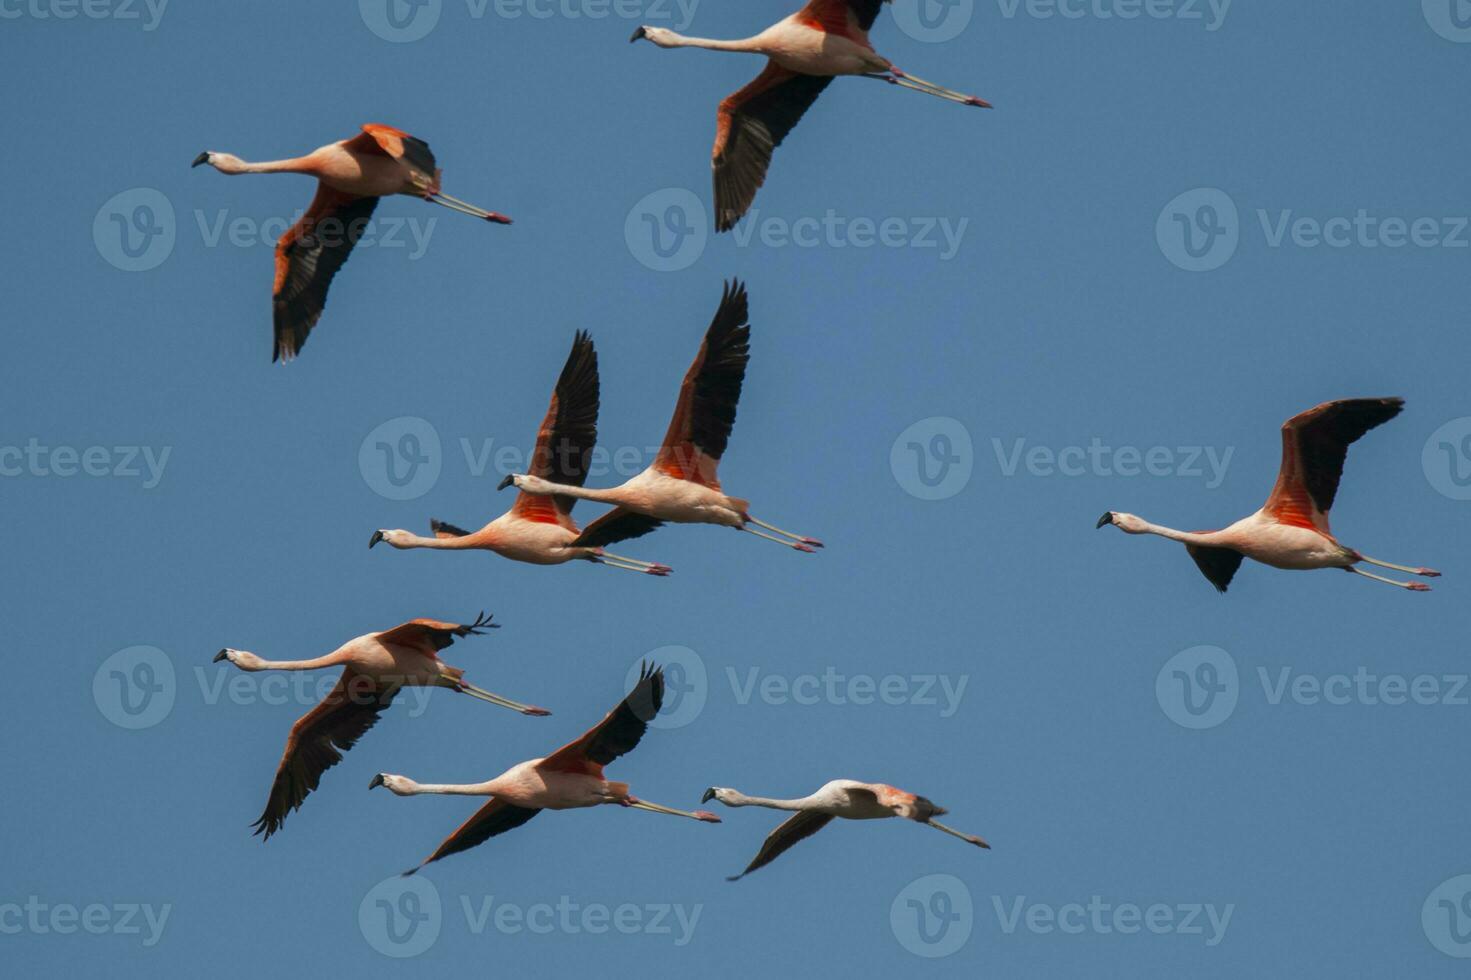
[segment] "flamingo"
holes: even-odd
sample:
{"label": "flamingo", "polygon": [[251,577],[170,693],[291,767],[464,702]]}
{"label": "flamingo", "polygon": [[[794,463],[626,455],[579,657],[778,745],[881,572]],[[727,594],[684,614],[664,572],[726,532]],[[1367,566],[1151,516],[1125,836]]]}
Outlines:
{"label": "flamingo", "polygon": [[254,173],[303,173],[318,178],[317,192],[305,213],[276,243],[273,295],[274,333],[273,362],[293,360],[323,312],[329,285],[360,238],[380,197],[398,194],[413,196],[493,223],[511,224],[511,218],[480,208],[443,193],[440,188],[441,173],[427,143],[391,126],[366,124],[359,135],[320,147],[303,157],[252,163],[228,153],[206,151],[197,155],[191,167],[207,164],[227,175]]}
{"label": "flamingo", "polygon": [[1282,570],[1337,568],[1412,591],[1430,591],[1425,583],[1396,581],[1355,567],[1362,562],[1419,576],[1438,577],[1440,572],[1379,561],[1339,543],[1329,528],[1328,515],[1336,495],[1348,447],[1370,430],[1397,416],[1403,408],[1402,398],[1363,398],[1328,401],[1288,419],[1282,426],[1283,457],[1275,486],[1262,509],[1219,531],[1185,532],[1153,524],[1129,513],[1108,511],[1097,521],[1098,529],[1111,524],[1130,534],[1153,534],[1183,543],[1202,573],[1223,594],[1245,556]]}
{"label": "flamingo", "polygon": [[[473,533],[440,520],[430,520],[433,537],[423,537],[404,530],[379,529],[370,538],[369,549],[381,541],[397,549],[489,550],[516,561],[551,566],[581,559],[607,566],[664,577],[672,571],[669,566],[607,553],[600,547],[580,543],[580,530],[570,515],[576,500],[568,494],[548,498],[523,492],[518,496],[511,509]],[[557,383],[531,458],[531,470],[539,476],[557,477],[573,488],[583,483],[595,443],[600,390],[596,350],[588,334],[579,330]]]}
{"label": "flamingo", "polygon": [[875,51],[867,38],[884,0],[810,0],[804,8],[751,38],[731,41],[686,37],[665,28],[640,26],[629,41],[645,39],[662,48],[691,47],[765,55],[769,60],[761,73],[748,85],[724,99],[719,105],[712,161],[717,232],[728,231],[745,215],[764,180],[774,151],[835,76],[850,75],[875,79],[962,104],[990,108],[987,101],[947,89],[906,73]]}
{"label": "flamingo", "polygon": [[614,504],[615,508],[589,525],[572,544],[589,547],[600,547],[648,533],[666,522],[715,524],[734,528],[810,554],[823,545],[818,539],[793,534],[750,516],[749,501],[724,495],[716,472],[733,426],[749,354],[746,289],[738,280],[725,285],[722,300],[696,358],[684,378],[672,420],[654,463],[623,485],[609,489],[591,489],[554,483],[540,474],[510,474],[499,485],[500,490],[515,484],[524,498],[527,494],[589,499]]}
{"label": "flamingo", "polygon": [[429,794],[488,796],[493,798],[450,835],[418,866],[403,873],[407,875],[434,861],[471,848],[522,825],[544,809],[561,810],[612,804],[720,824],[720,818],[707,811],[684,811],[656,804],[631,795],[627,783],[604,780],[603,767],[635,748],[661,707],[665,687],[662,669],[645,664],[633,689],[604,719],[580,737],[546,757],[522,762],[489,781],[475,784],[422,784],[402,775],[379,773],[370,781],[369,790],[382,785],[398,796]]}
{"label": "flamingo", "polygon": [[301,671],[341,666],[343,670],[332,690],[314,708],[293,724],[263,813],[255,823],[255,833],[267,840],[280,829],[288,814],[300,808],[308,794],[317,788],[322,774],[342,760],[342,753],[352,748],[404,686],[445,688],[532,716],[549,715],[546,709],[518,703],[464,681],[462,669],[443,663],[436,655],[460,637],[478,635],[497,626],[483,613],[469,624],[459,624],[419,618],[385,631],[369,633],[351,640],[325,656],[299,661],[269,661],[247,651],[224,648],[213,658],[215,663],[226,660],[245,672],[272,670]]}
{"label": "flamingo", "polygon": [[796,812],[768,835],[757,854],[743,872],[726,878],[733,882],[768,864],[797,843],[813,835],[837,817],[856,820],[902,817],[939,830],[982,848],[989,849],[990,845],[982,838],[955,830],[933,819],[948,812],[926,798],[880,783],[868,783],[845,779],[828,781],[812,795],[796,799],[773,799],[748,796],[731,788],[711,787],[703,793],[702,802],[707,802],[713,798],[730,807],[757,806]]}

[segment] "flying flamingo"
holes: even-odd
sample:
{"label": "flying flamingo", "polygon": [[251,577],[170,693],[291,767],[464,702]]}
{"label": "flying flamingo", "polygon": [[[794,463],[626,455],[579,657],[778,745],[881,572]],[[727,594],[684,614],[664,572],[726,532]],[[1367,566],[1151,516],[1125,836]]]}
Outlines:
{"label": "flying flamingo", "polygon": [[654,464],[621,486],[609,489],[588,489],[556,483],[540,474],[511,474],[500,483],[501,490],[514,484],[523,498],[529,494],[589,499],[614,504],[616,508],[590,524],[573,545],[599,547],[646,534],[666,522],[715,524],[734,528],[811,554],[822,542],[779,529],[749,515],[749,501],[724,495],[716,472],[732,429],[749,355],[746,289],[736,280],[725,287],[722,300],[697,356],[684,379],[671,423]]}
{"label": "flying flamingo", "polygon": [[808,797],[787,800],[747,796],[733,789],[713,786],[704,792],[702,803],[714,799],[730,807],[755,806],[797,812],[768,835],[757,854],[744,871],[727,879],[734,881],[768,864],[794,845],[818,832],[836,817],[857,820],[901,817],[935,828],[979,847],[989,849],[990,845],[980,837],[963,833],[938,822],[932,818],[948,812],[926,798],[883,784],[842,779],[830,781]]}
{"label": "flying flamingo", "polygon": [[258,163],[247,162],[231,154],[209,151],[198,154],[191,166],[207,164],[228,175],[252,173],[302,173],[318,178],[317,192],[304,215],[279,238],[276,248],[273,292],[274,336],[273,361],[294,359],[323,312],[329,285],[362,235],[380,197],[398,194],[413,196],[491,222],[510,224],[512,219],[441,193],[439,168],[426,143],[396,128],[368,123],[358,136],[323,146],[302,157]]}
{"label": "flying flamingo", "polygon": [[398,796],[443,794],[493,797],[415,868],[404,872],[409,875],[429,863],[476,846],[491,838],[523,825],[543,809],[560,810],[613,804],[719,824],[720,818],[707,811],[682,811],[649,802],[629,794],[629,784],[604,780],[603,767],[635,748],[662,704],[664,685],[663,669],[644,665],[633,691],[599,723],[576,740],[544,758],[525,761],[484,783],[456,785],[420,784],[405,776],[381,773],[372,778],[369,789],[382,785]]}
{"label": "flying flamingo", "polygon": [[[580,559],[617,568],[661,576],[670,574],[669,566],[611,554],[580,541],[578,527],[570,515],[576,499],[569,495],[546,497],[522,492],[509,510],[474,533],[438,520],[430,520],[434,537],[423,537],[404,530],[379,529],[370,538],[369,549],[381,541],[397,549],[488,550],[514,560],[541,565],[554,565]],[[531,458],[531,471],[541,477],[559,480],[573,490],[583,482],[595,443],[600,389],[596,349],[587,333],[579,331],[556,385]]]}
{"label": "flying flamingo", "polygon": [[1373,428],[1395,417],[1403,408],[1403,398],[1331,400],[1295,416],[1282,425],[1283,456],[1276,484],[1262,509],[1219,531],[1185,532],[1152,524],[1130,513],[1107,511],[1098,521],[1097,528],[1112,524],[1129,534],[1153,534],[1181,542],[1207,579],[1223,594],[1245,556],[1277,568],[1298,570],[1337,568],[1409,590],[1429,592],[1430,586],[1419,582],[1402,582],[1355,568],[1359,561],[1419,576],[1436,577],[1441,573],[1427,568],[1414,568],[1373,559],[1340,544],[1330,531],[1328,518],[1339,484],[1348,447]]}
{"label": "flying flamingo", "polygon": [[757,78],[719,103],[712,161],[717,232],[729,230],[745,215],[764,180],[773,152],[835,76],[850,75],[876,79],[963,104],[991,108],[983,99],[946,89],[902,71],[874,50],[867,37],[884,0],[811,0],[801,10],[752,37],[731,41],[686,37],[664,28],[641,26],[632,34],[631,43],[643,38],[662,48],[691,47],[765,55],[769,62]]}
{"label": "flying flamingo", "polygon": [[264,811],[255,824],[255,832],[268,839],[317,787],[322,773],[340,762],[343,752],[352,748],[404,686],[445,688],[528,715],[544,716],[550,713],[544,709],[518,703],[484,690],[463,679],[463,669],[444,664],[436,655],[460,637],[480,634],[496,625],[483,613],[468,625],[417,618],[394,628],[357,637],[325,656],[301,661],[268,661],[250,652],[224,648],[214,658],[214,662],[227,660],[243,671],[285,670],[296,671],[342,666],[343,670],[331,693],[292,726]]}

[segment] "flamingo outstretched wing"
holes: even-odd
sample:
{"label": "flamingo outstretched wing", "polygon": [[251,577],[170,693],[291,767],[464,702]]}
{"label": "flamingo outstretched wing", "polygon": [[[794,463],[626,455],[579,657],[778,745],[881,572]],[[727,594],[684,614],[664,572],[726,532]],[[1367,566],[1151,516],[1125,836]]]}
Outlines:
{"label": "flamingo outstretched wing", "polygon": [[728,231],[745,215],[764,181],[774,151],[833,79],[828,76],[801,75],[782,68],[772,60],[753,81],[721,102],[717,114],[717,131],[712,151],[712,165],[717,232]]}
{"label": "flamingo outstretched wing", "polygon": [[423,650],[431,655],[448,647],[459,637],[483,634],[486,629],[499,628],[499,624],[491,622],[492,617],[482,612],[472,623],[466,624],[449,623],[430,619],[416,619],[379,633],[379,641]]}
{"label": "flamingo outstretched wing", "polygon": [[643,536],[662,526],[664,522],[656,518],[620,507],[616,507],[587,526],[573,542],[573,546],[604,547],[619,542]]}
{"label": "flamingo outstretched wing", "polygon": [[833,815],[816,811],[799,811],[777,827],[767,836],[756,856],[742,872],[727,879],[734,881],[766,865],[799,842],[811,836],[826,826],[834,819]]}
{"label": "flamingo outstretched wing", "polygon": [[648,724],[658,713],[662,705],[664,690],[663,670],[646,664],[641,669],[639,680],[631,692],[600,722],[582,736],[542,760],[539,768],[556,771],[585,773],[599,777],[604,766],[630,751],[638,744],[647,729]]}
{"label": "flamingo outstretched wing", "polygon": [[[558,380],[546,415],[540,427],[528,470],[530,474],[561,484],[581,486],[585,481],[592,452],[596,442],[600,392],[597,353],[589,335],[584,331],[579,331]],[[576,530],[569,517],[576,498],[530,494],[523,491],[518,494],[511,512],[522,519],[545,523],[557,523]]]}
{"label": "flamingo outstretched wing", "polygon": [[427,189],[439,190],[440,172],[434,156],[426,142],[396,128],[380,124],[364,124],[362,128],[362,133],[345,142],[346,148],[358,152],[385,155],[400,160],[423,178]]}
{"label": "flamingo outstretched wing", "polygon": [[541,808],[529,808],[517,806],[494,797],[444,840],[438,848],[417,867],[405,872],[406,876],[414,873],[418,868],[445,857],[477,846],[490,838],[519,827],[541,812]]}
{"label": "flamingo outstretched wing", "polygon": [[700,350],[683,381],[673,417],[654,465],[663,474],[719,489],[717,469],[732,430],[749,356],[748,304],[745,286],[734,280],[725,287],[721,303],[706,334]]}
{"label": "flamingo outstretched wing", "polygon": [[279,830],[287,815],[301,806],[308,794],[317,788],[322,774],[342,760],[343,756],[376,721],[398,692],[399,686],[385,686],[366,676],[346,669],[326,697],[293,725],[275,776],[265,809],[254,825],[256,834],[263,834],[265,840]]}
{"label": "flamingo outstretched wing", "polygon": [[1328,516],[1336,495],[1348,447],[1371,429],[1397,416],[1404,405],[1402,398],[1373,398],[1330,401],[1294,416],[1282,425],[1282,461],[1277,481],[1264,509],[1281,523],[1313,528],[1329,534]]}
{"label": "flamingo outstretched wing", "polygon": [[315,197],[303,217],[282,235],[276,246],[273,292],[274,350],[272,359],[290,361],[297,355],[322,314],[331,282],[362,235],[378,201],[377,197],[356,197],[319,183]]}
{"label": "flamingo outstretched wing", "polygon": [[797,15],[799,20],[826,32],[866,40],[867,33],[875,22],[882,4],[891,0],[811,0]]}

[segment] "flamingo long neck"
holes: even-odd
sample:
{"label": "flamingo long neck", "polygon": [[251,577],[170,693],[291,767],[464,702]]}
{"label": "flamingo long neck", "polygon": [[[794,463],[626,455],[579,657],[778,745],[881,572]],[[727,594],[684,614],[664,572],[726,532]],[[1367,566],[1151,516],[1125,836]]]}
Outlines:
{"label": "flamingo long neck", "polygon": [[1152,534],[1185,544],[1211,547],[1223,545],[1222,532],[1218,531],[1202,532],[1189,532],[1177,530],[1166,526],[1153,524],[1147,521],[1142,521],[1144,528],[1136,533],[1143,533]]}
{"label": "flamingo long neck", "polygon": [[231,175],[240,174],[279,173],[297,173],[316,174],[318,168],[314,159],[309,156],[272,161],[252,162],[235,159],[224,159],[213,165],[219,172]]}
{"label": "flamingo long neck", "polygon": [[550,488],[549,493],[580,499],[612,504],[621,504],[626,502],[626,494],[622,493],[622,488],[598,489],[551,483],[547,483]]}
{"label": "flamingo long neck", "polygon": [[414,784],[409,795],[435,794],[444,795],[486,796],[495,795],[499,790],[499,779],[493,779],[485,782],[474,784]]}
{"label": "flamingo long neck", "polygon": [[489,547],[493,542],[478,532],[471,535],[448,537],[428,537],[407,533],[407,538],[395,546],[403,549],[420,548],[447,550],[463,550]]}
{"label": "flamingo long neck", "polygon": [[796,811],[808,809],[811,801],[811,797],[796,799],[777,799],[749,796],[731,789],[727,799],[720,801],[730,806],[756,806],[789,811]]}
{"label": "flamingo long neck", "polygon": [[255,665],[236,664],[243,670],[252,672],[256,671],[273,670],[299,671],[320,669],[341,665],[347,661],[347,656],[340,651],[334,651],[333,653],[307,660],[276,661],[261,659]]}
{"label": "flamingo long neck", "polygon": [[662,47],[689,47],[723,51],[753,53],[762,53],[762,46],[758,37],[733,40],[724,40],[682,36],[670,30]]}

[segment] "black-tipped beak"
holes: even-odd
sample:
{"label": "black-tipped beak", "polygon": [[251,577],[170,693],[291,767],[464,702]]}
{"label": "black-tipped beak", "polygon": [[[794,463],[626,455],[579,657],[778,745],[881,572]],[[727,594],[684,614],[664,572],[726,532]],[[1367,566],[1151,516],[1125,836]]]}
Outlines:
{"label": "black-tipped beak", "polygon": [[228,649],[221,649],[213,658],[212,662],[216,663],[228,659]]}
{"label": "black-tipped beak", "polygon": [[368,788],[371,789],[384,785],[385,782],[383,773],[377,773],[371,780]]}
{"label": "black-tipped beak", "polygon": [[497,490],[503,490],[514,484],[514,475],[506,475],[500,482],[497,487]]}
{"label": "black-tipped beak", "polygon": [[704,803],[708,802],[716,796],[715,789],[712,787],[705,790],[701,798],[701,802]]}
{"label": "black-tipped beak", "polygon": [[1099,519],[1094,529],[1099,529],[1114,522],[1114,512],[1105,512]]}
{"label": "black-tipped beak", "polygon": [[635,31],[630,38],[630,43],[636,42],[638,40],[646,38],[646,28],[643,26],[639,26]]}
{"label": "black-tipped beak", "polygon": [[208,162],[209,154],[208,152],[201,152],[196,157],[191,164],[191,168],[195,167]]}
{"label": "black-tipped beak", "polygon": [[368,547],[371,549],[378,543],[384,540],[382,531],[380,530],[374,532],[370,539]]}

